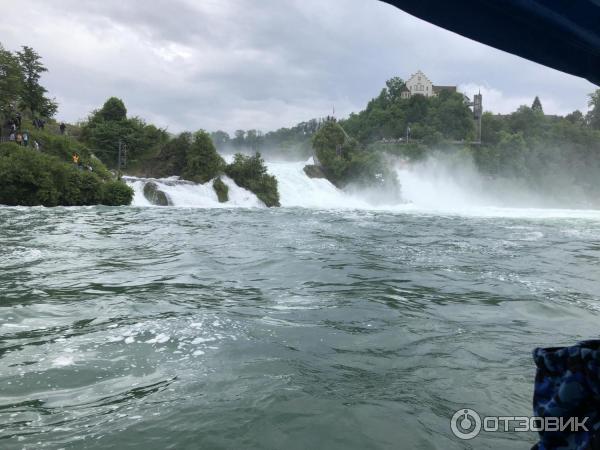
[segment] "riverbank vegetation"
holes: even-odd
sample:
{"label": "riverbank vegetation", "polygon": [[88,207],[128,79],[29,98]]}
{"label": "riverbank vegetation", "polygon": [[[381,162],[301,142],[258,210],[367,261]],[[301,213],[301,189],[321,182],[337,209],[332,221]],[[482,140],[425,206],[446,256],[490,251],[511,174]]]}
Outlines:
{"label": "riverbank vegetation", "polygon": [[0,137],[0,204],[13,205],[73,206],[102,204],[114,206],[130,204],[134,193],[123,181],[117,180],[97,156],[73,136],[68,136],[54,119],[58,106],[55,100],[48,97],[46,89],[40,83],[41,75],[47,71],[38,54],[31,48],[26,46],[14,53],[3,48],[0,43]]}
{"label": "riverbank vegetation", "polygon": [[[59,124],[53,119],[59,105],[47,96],[47,90],[39,84],[41,76],[46,70],[39,55],[28,46],[15,53],[5,50],[0,44],[0,117],[4,141],[10,135],[20,139],[27,135],[27,142],[3,146],[2,160],[3,190],[0,203],[29,205],[40,204],[48,206],[63,205],[84,205],[101,203],[111,205],[130,204],[134,192],[110,173],[109,168],[119,175],[123,172],[154,177],[179,176],[187,180],[204,183],[214,180],[213,186],[220,201],[227,201],[227,187],[218,177],[229,172],[236,183],[252,191],[268,206],[279,206],[279,196],[276,179],[269,175],[260,155],[246,158],[239,155],[229,167],[218,153],[209,134],[202,130],[172,136],[165,130],[145,122],[142,118],[128,115],[126,106],[120,98],[112,97],[79,124]],[[27,169],[27,161],[32,162]]]}
{"label": "riverbank vegetation", "polygon": [[[101,204],[113,206],[126,205],[131,203],[133,192],[124,182],[113,179],[109,172],[101,170],[93,171],[74,164],[62,161],[59,157],[44,153],[12,143],[2,143],[0,147],[0,204],[12,206],[22,205],[29,206],[76,206]],[[89,155],[83,160],[87,167],[102,167],[101,162]]]}
{"label": "riverbank vegetation", "polygon": [[[176,176],[199,183],[211,182],[221,202],[227,197],[226,186],[219,177],[226,174],[239,185],[252,191],[268,206],[279,205],[278,181],[268,173],[261,155],[299,160],[313,156],[317,165],[306,170],[313,176],[324,176],[337,186],[398,187],[392,161],[399,159],[408,164],[424,160],[440,152],[450,154],[460,164],[473,164],[485,177],[510,179],[534,189],[566,195],[576,189],[598,205],[600,193],[600,90],[590,95],[590,110],[585,114],[577,110],[563,117],[544,114],[543,100],[535,96],[531,106],[524,105],[511,114],[500,115],[487,112],[483,114],[481,142],[476,142],[476,126],[467,98],[460,93],[443,90],[436,96],[403,96],[404,81],[393,77],[365,109],[340,120],[330,117],[305,121],[294,126],[264,133],[254,129],[235,131],[232,137],[225,131],[206,132],[202,130],[174,135],[135,116],[130,116],[122,99],[112,97],[80,123],[63,127],[53,119],[58,106],[39,82],[46,69],[36,52],[27,46],[14,54],[0,46],[0,116],[4,138],[17,112],[20,132],[27,132],[29,150],[35,145],[41,155],[24,150],[20,155],[14,146],[3,146],[3,180],[19,180],[19,174],[30,170],[23,179],[40,179],[38,184],[12,188],[12,200],[4,195],[2,202],[12,204],[91,204],[95,203],[127,204],[132,194],[109,170],[147,177]],[[237,153],[228,165],[219,153]],[[31,169],[27,169],[24,158],[32,160]],[[87,186],[95,186],[96,194],[91,195]]]}

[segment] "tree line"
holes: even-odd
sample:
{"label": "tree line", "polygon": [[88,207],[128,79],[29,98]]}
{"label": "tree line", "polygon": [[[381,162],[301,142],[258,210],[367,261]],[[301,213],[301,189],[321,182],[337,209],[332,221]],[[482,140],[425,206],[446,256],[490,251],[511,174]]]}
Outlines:
{"label": "tree line", "polygon": [[3,124],[7,119],[11,118],[19,111],[28,111],[32,117],[53,118],[58,108],[56,101],[47,97],[47,89],[40,84],[40,78],[47,69],[42,63],[40,55],[30,47],[24,45],[20,51],[12,52],[5,49],[0,42],[0,115]]}
{"label": "tree line", "polygon": [[[48,91],[41,83],[42,74],[47,71],[38,53],[26,46],[15,52],[8,51],[0,43],[0,118],[2,127],[10,125],[19,129],[35,143],[33,147],[21,146],[14,142],[0,142],[0,204],[9,205],[73,206],[102,204],[114,206],[131,204],[133,192],[124,182],[117,179],[84,143],[60,134],[56,122],[52,120],[58,109],[57,103],[47,95]],[[52,121],[47,127],[39,127],[41,119]]]}

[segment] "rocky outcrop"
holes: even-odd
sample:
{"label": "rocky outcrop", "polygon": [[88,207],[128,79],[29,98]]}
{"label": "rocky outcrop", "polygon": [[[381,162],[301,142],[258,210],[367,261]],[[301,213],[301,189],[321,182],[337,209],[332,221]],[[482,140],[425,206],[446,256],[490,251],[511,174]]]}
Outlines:
{"label": "rocky outcrop", "polygon": [[327,177],[324,172],[321,166],[315,165],[306,165],[303,169],[306,174],[309,178],[322,178],[326,179]]}
{"label": "rocky outcrop", "polygon": [[224,203],[228,201],[229,200],[228,195],[228,191],[229,189],[227,185],[222,181],[220,177],[217,177],[213,182],[213,189],[214,189],[220,203]]}
{"label": "rocky outcrop", "polygon": [[332,184],[340,189],[342,187],[336,180],[329,176],[323,167],[319,165],[306,165],[303,169],[306,175],[310,178],[319,178],[328,180]]}
{"label": "rocky outcrop", "polygon": [[161,191],[156,183],[152,181],[150,181],[145,184],[143,192],[145,197],[148,201],[154,205],[161,206],[169,206],[171,203],[167,195],[162,191]]}

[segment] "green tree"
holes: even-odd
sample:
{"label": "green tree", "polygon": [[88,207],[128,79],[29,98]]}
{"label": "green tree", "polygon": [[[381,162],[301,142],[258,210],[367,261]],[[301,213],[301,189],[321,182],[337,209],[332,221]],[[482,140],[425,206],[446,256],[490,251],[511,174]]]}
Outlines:
{"label": "green tree", "polygon": [[187,161],[187,155],[190,150],[192,144],[193,138],[192,134],[188,132],[184,132],[163,144],[155,157],[149,159],[145,166],[148,168],[144,171],[154,177],[181,176],[186,167]]}
{"label": "green tree", "polygon": [[12,111],[16,108],[22,87],[23,78],[21,69],[17,58],[12,53],[8,51],[0,44],[0,119],[8,117]]}
{"label": "green tree", "polygon": [[401,94],[405,87],[405,83],[402,78],[398,77],[394,77],[386,81],[386,89],[387,97],[390,102],[395,102],[401,99]]}
{"label": "green tree", "polygon": [[543,114],[540,114],[531,108],[525,105],[522,105],[508,117],[508,128],[511,133],[522,133],[528,140],[537,139],[544,133],[544,127],[547,122]]}
{"label": "green tree", "polygon": [[245,136],[246,134],[244,130],[236,130],[234,133],[234,138],[232,139],[232,143],[235,147],[239,148],[243,146],[245,143]]}
{"label": "green tree", "polygon": [[581,111],[577,110],[576,110],[566,116],[564,118],[573,124],[580,125],[585,125],[585,117]]}
{"label": "green tree", "polygon": [[255,129],[251,129],[246,132],[245,144],[251,149],[256,152],[261,146],[263,140],[263,136],[261,132]]}
{"label": "green tree", "polygon": [[505,121],[501,116],[497,116],[490,112],[484,112],[482,116],[482,142],[491,145],[495,145],[499,143],[500,138],[499,134],[505,126]]}
{"label": "green tree", "polygon": [[23,46],[21,51],[17,52],[19,62],[23,76],[21,99],[22,106],[30,111],[32,115],[39,114],[44,117],[53,117],[56,112],[58,107],[55,101],[46,97],[47,90],[40,84],[41,74],[49,70],[41,63],[41,57],[31,47]]}
{"label": "green tree", "polygon": [[97,152],[100,158],[109,166],[115,167],[118,158],[119,142],[126,147],[128,168],[143,165],[154,156],[158,154],[162,145],[168,141],[168,135],[165,130],[149,125],[143,120],[137,117],[127,118],[127,110],[121,99],[110,97],[99,110],[95,110],[82,125],[81,132],[81,139]]}
{"label": "green tree", "polygon": [[544,114],[543,113],[543,109],[542,104],[538,96],[536,96],[532,104],[531,109],[536,112]]}
{"label": "green tree", "polygon": [[349,159],[348,155],[343,153],[343,148],[346,141],[346,136],[344,130],[338,123],[331,121],[327,121],[313,137],[312,143],[319,163],[329,175],[334,184],[341,182],[348,167]]}
{"label": "green tree", "polygon": [[114,97],[110,97],[104,104],[102,108],[98,111],[98,115],[104,120],[109,121],[121,121],[127,119],[127,110],[122,100],[118,98]]}
{"label": "green tree", "polygon": [[589,95],[589,99],[588,106],[591,108],[587,114],[586,119],[590,127],[597,130],[600,130],[600,89],[599,89]]}
{"label": "green tree", "polygon": [[209,134],[203,130],[200,130],[194,134],[193,142],[188,151],[186,157],[186,166],[183,172],[183,178],[200,183],[205,183],[222,173],[225,167],[225,162],[222,157],[218,154]]}
{"label": "green tree", "polygon": [[210,135],[210,136],[214,144],[217,148],[221,148],[227,145],[230,141],[230,137],[228,133],[224,131],[220,130],[213,132]]}
{"label": "green tree", "polygon": [[[432,142],[439,141],[444,138],[454,140],[468,139],[474,130],[474,124],[471,111],[465,104],[462,94],[443,91],[439,94],[439,98],[431,100],[432,107],[429,112],[427,122],[433,126],[435,131],[428,133]],[[422,137],[427,140],[427,135]]]}

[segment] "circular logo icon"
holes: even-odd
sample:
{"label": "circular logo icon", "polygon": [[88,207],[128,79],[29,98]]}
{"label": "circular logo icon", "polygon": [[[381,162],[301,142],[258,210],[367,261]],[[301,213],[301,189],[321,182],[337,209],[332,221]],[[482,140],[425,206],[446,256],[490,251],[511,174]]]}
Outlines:
{"label": "circular logo icon", "polygon": [[480,433],[482,424],[481,419],[478,413],[471,409],[463,409],[456,411],[451,420],[451,429],[454,435],[460,439],[465,440],[469,440],[475,438]]}

